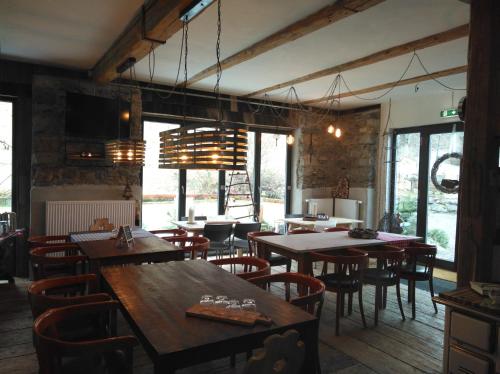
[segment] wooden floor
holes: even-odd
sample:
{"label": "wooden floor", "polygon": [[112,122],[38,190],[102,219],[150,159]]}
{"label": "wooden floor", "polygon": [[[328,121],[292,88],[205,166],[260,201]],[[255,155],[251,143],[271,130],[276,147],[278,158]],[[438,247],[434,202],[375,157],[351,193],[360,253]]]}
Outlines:
{"label": "wooden floor", "polygon": [[[320,352],[322,372],[347,374],[358,373],[441,373],[444,315],[443,307],[439,306],[439,314],[434,314],[429,294],[417,288],[417,320],[411,320],[411,307],[406,302],[406,287],[403,285],[403,302],[407,320],[403,323],[398,309],[394,289],[389,289],[387,309],[380,313],[378,327],[373,327],[374,287],[366,286],[364,290],[364,306],[369,326],[366,330],[362,326],[357,303],[355,298],[353,315],[341,318],[341,337],[334,336],[335,295],[327,292],[320,325]],[[16,285],[0,284],[0,374],[12,374],[17,373],[28,374],[37,372],[37,361],[32,344],[32,319],[26,295],[27,280],[16,279]],[[179,373],[241,373],[244,363],[245,355],[239,355],[236,368],[230,369],[228,359],[220,360],[179,371]],[[152,364],[141,347],[134,350],[134,373],[152,373]],[[120,330],[129,331],[123,319],[120,323]]]}

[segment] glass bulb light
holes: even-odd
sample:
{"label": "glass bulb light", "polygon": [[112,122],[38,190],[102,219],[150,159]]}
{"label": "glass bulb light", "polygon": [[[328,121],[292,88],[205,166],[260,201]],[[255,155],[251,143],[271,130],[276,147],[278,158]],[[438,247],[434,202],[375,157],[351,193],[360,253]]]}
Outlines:
{"label": "glass bulb light", "polygon": [[327,131],[329,134],[333,134],[335,131],[335,127],[333,125],[329,125]]}
{"label": "glass bulb light", "polygon": [[337,128],[335,131],[335,136],[336,138],[340,138],[342,136],[342,132],[340,128]]}
{"label": "glass bulb light", "polygon": [[286,139],[287,144],[290,145],[294,144],[295,139],[293,135],[291,134],[289,134]]}

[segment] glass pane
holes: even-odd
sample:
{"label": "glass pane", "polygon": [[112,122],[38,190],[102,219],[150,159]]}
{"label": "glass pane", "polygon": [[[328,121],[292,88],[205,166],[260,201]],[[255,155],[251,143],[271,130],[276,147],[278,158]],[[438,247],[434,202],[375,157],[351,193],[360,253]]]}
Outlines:
{"label": "glass pane", "polygon": [[218,215],[218,170],[187,170],[186,193],[186,216],[191,206],[194,207],[195,215],[198,216],[202,216],[213,217]]}
{"label": "glass pane", "polygon": [[[226,211],[227,215],[235,218],[239,218],[251,220],[254,213],[253,205],[247,205],[253,202],[251,196],[246,194],[251,193],[253,194],[254,186],[254,167],[255,145],[255,132],[248,132],[247,168],[252,190],[249,191],[248,185],[234,185],[231,189],[231,194],[244,194],[246,195],[241,195],[231,196],[231,198],[228,205],[230,206]],[[240,176],[238,177],[233,177],[233,183],[244,182],[244,176]],[[229,186],[231,176],[231,172],[226,172],[226,185]],[[245,173],[241,171],[237,173]],[[226,193],[228,193],[228,189],[226,189]]]}
{"label": "glass pane", "polygon": [[263,133],[261,140],[261,187],[260,191],[261,199],[261,212],[263,224],[272,228],[276,225],[278,221],[284,219],[285,209],[286,185],[286,152],[287,148],[286,139],[286,135],[282,135]]}
{"label": "glass pane", "polygon": [[145,165],[143,169],[143,193],[142,216],[142,227],[148,230],[169,228],[174,227],[170,222],[177,219],[178,201],[179,171],[174,169],[159,169],[159,148],[160,144],[159,137],[160,132],[178,127],[178,125],[159,122],[150,122],[146,121],[144,124],[144,140],[146,140],[146,144]]}
{"label": "glass pane", "polygon": [[[437,246],[438,250],[437,254],[437,258],[448,261],[454,262],[456,231],[457,215],[458,193],[447,193],[442,191],[435,186],[431,178],[431,172],[434,165],[437,160],[447,154],[456,152],[462,154],[463,140],[463,132],[452,133],[434,134],[430,136],[428,191],[427,210],[427,219],[426,242]],[[436,172],[436,182],[440,187],[444,178],[450,184],[459,180],[460,166],[460,160],[456,158],[447,158],[441,162]]]}
{"label": "glass pane", "polygon": [[0,101],[0,213],[12,211],[12,194],[11,190],[12,186],[12,108],[12,102],[4,102]]}
{"label": "glass pane", "polygon": [[403,234],[412,235],[416,235],[417,213],[418,189],[419,163],[420,141],[420,133],[410,133],[408,134],[398,134],[396,137],[395,177],[394,196],[394,211],[399,214],[402,221]]}

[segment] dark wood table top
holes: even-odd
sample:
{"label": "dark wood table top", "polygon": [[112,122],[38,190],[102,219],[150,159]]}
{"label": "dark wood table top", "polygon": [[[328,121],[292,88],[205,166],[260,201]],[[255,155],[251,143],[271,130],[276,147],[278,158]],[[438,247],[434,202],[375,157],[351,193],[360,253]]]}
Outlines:
{"label": "dark wood table top", "polygon": [[[191,260],[138,266],[104,268],[102,274],[105,282],[122,305],[124,313],[144,347],[153,359],[167,357],[175,362],[175,366],[182,367],[197,361],[202,362],[207,350],[211,350],[213,357],[206,356],[210,359],[214,359],[232,349],[243,338],[257,346],[262,343],[263,339],[272,333],[280,333],[296,326],[302,328],[309,327],[313,329],[317,328],[317,319],[303,310],[204,260]],[[258,310],[273,319],[272,326],[245,327],[185,316],[185,311],[193,305],[199,303],[200,297],[205,294],[216,295],[226,295],[230,298],[252,298],[256,300]]]}
{"label": "dark wood table top", "polygon": [[76,242],[80,247],[83,253],[91,260],[113,259],[114,258],[140,255],[156,253],[173,252],[179,252],[181,250],[168,242],[155,236],[134,238],[134,243],[127,248],[127,246],[119,247],[116,239],[86,241]]}

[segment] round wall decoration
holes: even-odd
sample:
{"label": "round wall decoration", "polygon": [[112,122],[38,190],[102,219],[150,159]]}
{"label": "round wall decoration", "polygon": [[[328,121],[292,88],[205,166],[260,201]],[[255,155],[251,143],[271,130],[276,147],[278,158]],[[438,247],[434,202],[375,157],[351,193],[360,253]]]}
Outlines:
{"label": "round wall decoration", "polygon": [[457,159],[460,161],[462,157],[461,153],[453,152],[444,154],[435,161],[432,167],[431,172],[431,180],[434,186],[440,191],[446,193],[458,193],[459,189],[459,180],[444,179],[440,182],[438,182],[437,177],[437,173],[439,168],[443,162],[449,159]]}

